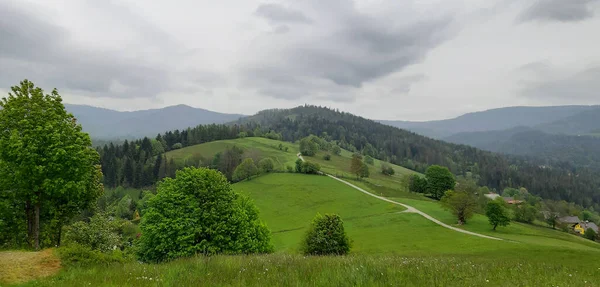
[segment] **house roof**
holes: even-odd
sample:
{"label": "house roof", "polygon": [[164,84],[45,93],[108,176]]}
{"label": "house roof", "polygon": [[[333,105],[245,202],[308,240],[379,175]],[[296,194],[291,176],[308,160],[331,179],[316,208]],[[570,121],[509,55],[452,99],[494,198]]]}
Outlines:
{"label": "house roof", "polygon": [[567,216],[559,218],[556,220],[562,223],[568,223],[573,224],[580,223],[580,219],[576,216]]}
{"label": "house roof", "polygon": [[582,222],[581,224],[584,229],[587,230],[589,228],[593,229],[597,234],[598,232],[598,227],[595,223],[591,222]]}

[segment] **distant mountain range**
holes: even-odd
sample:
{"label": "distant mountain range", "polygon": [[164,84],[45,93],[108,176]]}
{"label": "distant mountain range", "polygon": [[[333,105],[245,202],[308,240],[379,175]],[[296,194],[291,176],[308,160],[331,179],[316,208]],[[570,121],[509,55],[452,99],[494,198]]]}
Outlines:
{"label": "distant mountain range", "polygon": [[554,106],[552,107],[511,107],[494,109],[466,114],[452,119],[421,122],[399,121],[379,121],[381,123],[408,130],[437,139],[442,139],[460,133],[511,129],[519,126],[526,127],[537,127],[541,130],[548,133],[583,134],[594,130],[594,124],[596,130],[600,128],[599,122],[600,118],[600,106]]}
{"label": "distant mountain range", "polygon": [[148,136],[155,136],[160,133],[170,130],[183,129],[201,124],[224,123],[235,121],[244,116],[239,114],[228,114],[220,113],[198,108],[194,108],[186,105],[171,106],[159,109],[142,110],[138,111],[124,112],[90,106],[80,105],[65,104],[66,109],[74,115],[85,131],[89,133],[94,140],[102,140],[130,139]]}

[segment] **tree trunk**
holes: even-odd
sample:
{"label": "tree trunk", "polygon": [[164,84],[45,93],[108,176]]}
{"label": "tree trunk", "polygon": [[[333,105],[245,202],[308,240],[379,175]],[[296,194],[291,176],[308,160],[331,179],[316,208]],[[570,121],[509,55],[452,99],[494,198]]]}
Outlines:
{"label": "tree trunk", "polygon": [[58,227],[56,246],[59,247],[60,247],[61,243],[62,228],[62,224],[59,224]]}
{"label": "tree trunk", "polygon": [[38,201],[35,205],[34,216],[34,244],[35,250],[39,250],[40,248],[39,240],[40,230],[40,204]]}
{"label": "tree trunk", "polygon": [[494,232],[496,230],[497,224],[495,224],[493,228]]}
{"label": "tree trunk", "polygon": [[28,236],[27,238],[28,244],[31,248],[33,245],[33,222],[34,222],[33,218],[31,202],[27,200],[25,209],[27,221],[27,227]]}

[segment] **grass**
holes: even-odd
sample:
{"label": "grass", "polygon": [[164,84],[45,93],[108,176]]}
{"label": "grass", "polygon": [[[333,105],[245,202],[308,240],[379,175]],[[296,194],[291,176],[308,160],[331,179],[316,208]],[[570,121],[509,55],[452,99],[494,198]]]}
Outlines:
{"label": "grass", "polygon": [[584,269],[568,265],[558,266],[552,262],[532,261],[526,258],[510,261],[486,258],[475,258],[469,259],[450,257],[431,257],[421,258],[394,256],[303,257],[298,255],[272,254],[274,255],[196,257],[178,260],[168,263],[151,265],[134,263],[106,267],[74,268],[55,277],[31,282],[24,286],[229,286],[595,286],[600,280],[597,267]]}
{"label": "grass", "polygon": [[48,249],[40,252],[14,251],[8,251],[0,252],[0,287],[4,284],[9,284],[20,283],[53,275],[59,271],[61,266],[60,261],[55,255],[52,249]]}
{"label": "grass", "polygon": [[[187,147],[166,153],[168,161],[172,158],[177,164],[182,165],[187,161],[195,157],[210,162],[216,154],[234,146],[234,145],[244,150],[243,158],[261,159],[269,156],[274,161],[276,169],[283,170],[288,166],[294,167],[298,146],[292,143],[273,140],[257,137],[250,137],[248,138],[216,141]],[[288,148],[287,152],[278,148],[280,144],[284,147]]]}

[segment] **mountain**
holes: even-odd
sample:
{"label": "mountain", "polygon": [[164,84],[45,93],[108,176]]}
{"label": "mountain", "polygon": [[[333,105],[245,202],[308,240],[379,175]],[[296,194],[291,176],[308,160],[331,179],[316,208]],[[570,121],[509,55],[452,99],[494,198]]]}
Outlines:
{"label": "mountain", "polygon": [[[567,124],[575,120],[582,121],[586,121],[593,116],[581,116],[581,114],[587,111],[600,110],[600,106],[580,106],[524,107],[510,107],[494,109],[466,114],[453,119],[421,122],[397,121],[378,121],[384,124],[412,131],[424,135],[435,138],[445,138],[457,133],[486,131],[497,130],[503,130],[521,126],[528,127],[533,127],[556,122],[563,120],[568,121],[556,127],[548,127],[547,130],[561,130],[560,128],[568,126]],[[598,115],[597,111],[594,115]]]}
{"label": "mountain", "polygon": [[592,109],[583,111],[565,118],[551,122],[538,125],[536,128],[547,133],[558,134],[579,135],[596,134],[600,129],[600,106]]}
{"label": "mountain", "polygon": [[593,168],[591,169],[600,170],[600,138],[589,136],[577,136],[545,133],[536,129],[524,127],[519,127],[511,129],[496,131],[475,132],[465,133],[459,133],[443,139],[453,143],[470,145],[481,149],[500,153],[533,157],[542,160],[548,165],[554,165],[566,163],[576,167]]}
{"label": "mountain", "polygon": [[156,134],[171,130],[179,129],[180,130],[202,124],[223,123],[229,122],[237,120],[245,115],[220,113],[184,105],[171,106],[159,109],[142,110],[138,111],[124,112],[89,106],[65,104],[66,109],[74,115],[85,131],[89,133],[93,139],[104,140],[137,138],[147,136],[156,136]]}
{"label": "mountain", "polygon": [[[269,110],[260,112],[256,115],[241,119],[237,123],[243,125],[260,125],[264,131],[273,130],[282,134],[284,140],[294,141],[311,134],[322,136],[336,141],[345,149],[357,151],[421,172],[429,166],[434,164],[446,166],[455,174],[460,175],[471,174],[478,179],[480,185],[500,190],[506,187],[525,187],[534,194],[548,199],[565,200],[586,206],[595,206],[600,208],[600,181],[596,171],[583,167],[574,166],[566,162],[553,161],[550,167],[544,159],[532,157],[510,156],[494,153],[465,145],[455,144],[433,139],[347,113],[341,113],[330,109],[312,106],[304,106],[286,110]],[[569,113],[564,109],[555,108],[564,115]],[[530,123],[540,122],[530,118]],[[542,111],[534,108],[533,111]],[[570,107],[571,110],[579,108]]]}

